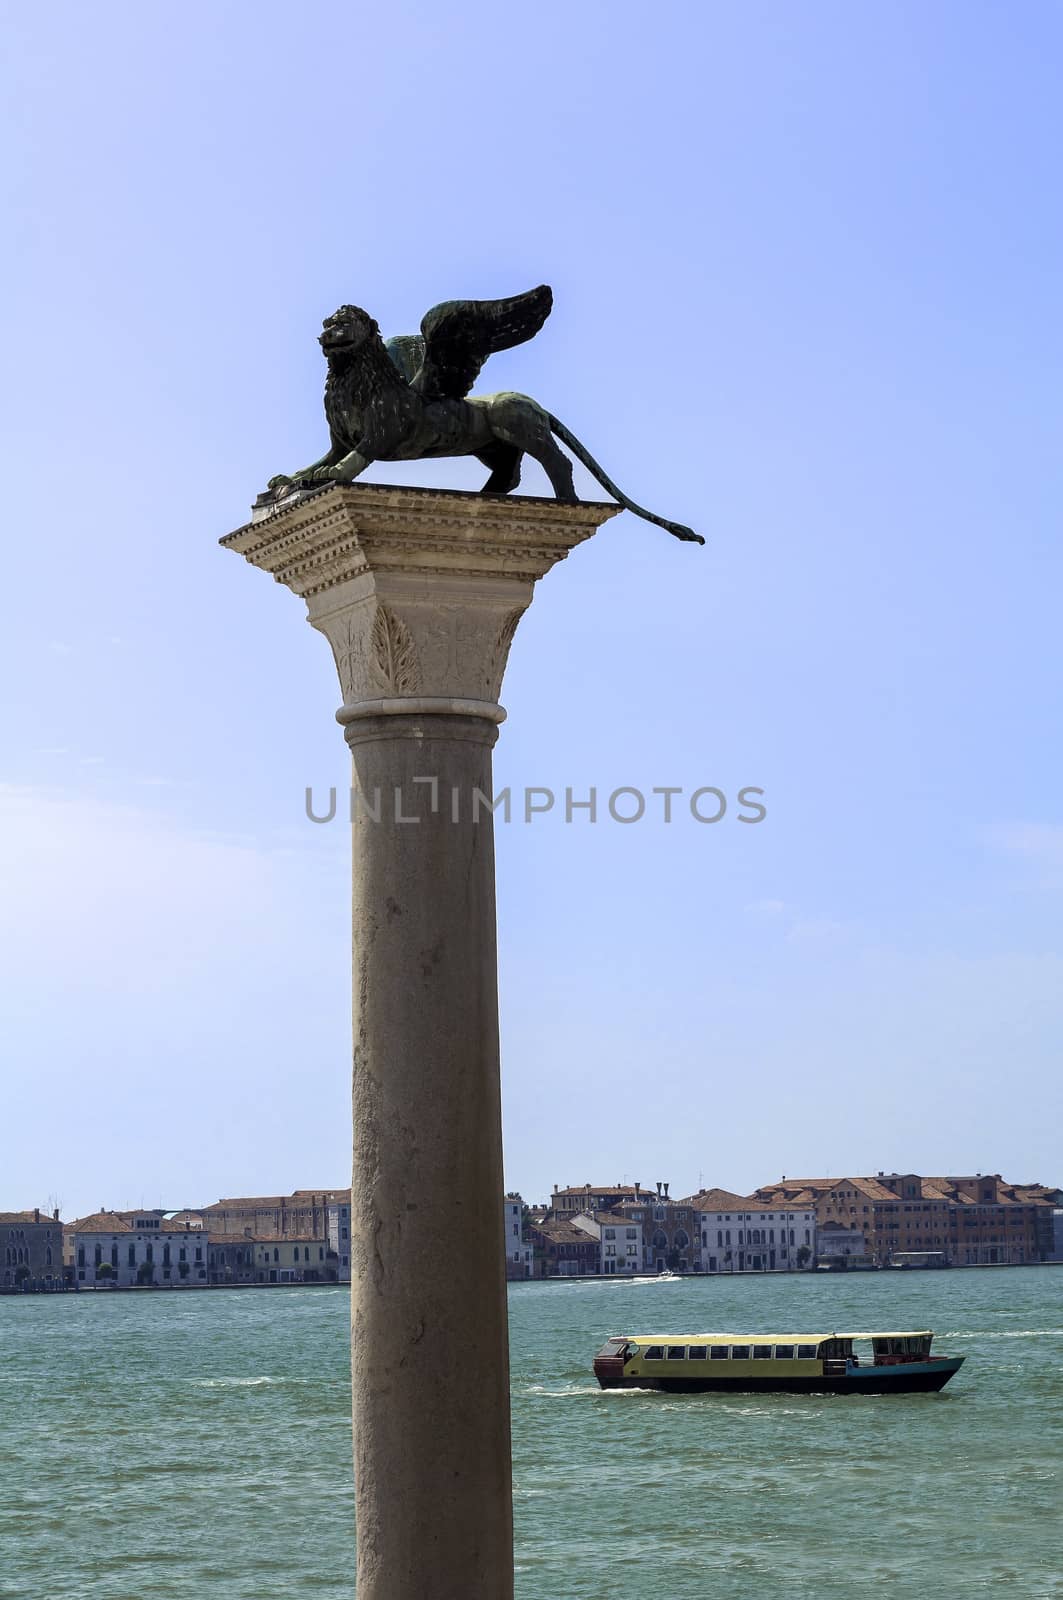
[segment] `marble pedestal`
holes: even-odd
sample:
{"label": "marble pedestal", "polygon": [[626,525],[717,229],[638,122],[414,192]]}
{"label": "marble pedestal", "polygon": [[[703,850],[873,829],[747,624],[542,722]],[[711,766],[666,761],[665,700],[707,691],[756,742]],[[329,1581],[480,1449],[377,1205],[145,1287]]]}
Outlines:
{"label": "marble pedestal", "polygon": [[353,1011],[352,1358],[359,1600],[508,1600],[513,1591],[509,1400],[498,1040],[491,751],[505,714],[497,701],[510,645],[538,579],[617,511],[619,507],[356,484],[333,487],[285,504],[220,541],[306,599],[310,622],[330,640],[344,695],[338,717],[352,751],[356,800],[353,827]]}

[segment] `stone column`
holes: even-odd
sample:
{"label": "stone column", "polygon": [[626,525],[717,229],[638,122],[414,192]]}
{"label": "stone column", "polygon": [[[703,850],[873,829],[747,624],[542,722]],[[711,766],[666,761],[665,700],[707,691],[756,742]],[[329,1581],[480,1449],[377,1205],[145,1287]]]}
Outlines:
{"label": "stone column", "polygon": [[513,1593],[510,1439],[497,999],[491,751],[505,713],[497,702],[511,641],[537,581],[619,507],[356,484],[294,498],[221,541],[306,599],[310,621],[331,643],[345,700],[337,715],[353,754],[353,1011],[352,1358],[359,1600],[507,1600]]}

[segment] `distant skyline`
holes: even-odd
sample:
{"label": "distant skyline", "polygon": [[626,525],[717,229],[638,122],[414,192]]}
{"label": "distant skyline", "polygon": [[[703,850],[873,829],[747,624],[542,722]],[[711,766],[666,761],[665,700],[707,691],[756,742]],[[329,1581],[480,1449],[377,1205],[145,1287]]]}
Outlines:
{"label": "distant skyline", "polygon": [[[495,769],[497,786],[764,789],[765,821],[596,823],[551,816],[497,825],[500,980],[507,1183],[538,1199],[556,1183],[699,1174],[741,1192],[791,1170],[999,1171],[1022,1180],[1058,1181],[1063,1038],[1060,543],[1063,226],[1056,193],[1063,15],[980,3],[644,8],[595,0],[536,20],[473,0],[453,12],[406,0],[353,12],[325,0],[307,20],[273,1],[206,14],[74,8],[9,14],[2,181],[15,242],[3,261],[6,560],[0,635],[0,1035],[5,1066],[0,1204],[21,1209],[59,1193],[68,1216],[142,1197],[178,1204],[349,1179],[349,845],[343,825],[308,822],[303,797],[349,782],[333,664],[294,597],[216,547],[269,478],[322,450],[320,320],[343,301],[364,303],[387,333],[412,331],[433,302],[553,285],[557,308],[534,343],[491,359],[483,383],[526,390],[564,419],[632,496],[708,536],[702,551],[623,514],[543,581],[512,648]],[[481,468],[456,462],[372,471],[371,478],[479,488]],[[343,39],[351,56],[322,73],[322,38]]]}

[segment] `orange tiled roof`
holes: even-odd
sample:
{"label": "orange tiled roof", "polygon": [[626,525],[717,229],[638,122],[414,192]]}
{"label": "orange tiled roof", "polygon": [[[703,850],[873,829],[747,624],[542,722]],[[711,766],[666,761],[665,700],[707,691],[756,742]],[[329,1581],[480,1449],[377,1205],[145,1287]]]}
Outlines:
{"label": "orange tiled roof", "polygon": [[71,1233],[89,1232],[94,1233],[129,1233],[134,1231],[130,1223],[117,1213],[104,1211],[91,1214],[64,1225],[64,1232]]}
{"label": "orange tiled roof", "polygon": [[605,1194],[629,1196],[633,1200],[666,1200],[665,1196],[658,1197],[655,1188],[647,1189],[641,1185],[637,1190],[633,1185],[614,1184],[594,1185],[585,1184],[559,1188],[553,1191],[553,1196],[568,1196],[575,1197],[587,1195]]}
{"label": "orange tiled roof", "polygon": [[551,1218],[538,1223],[530,1224],[531,1229],[556,1242],[569,1242],[592,1246],[596,1244],[596,1240],[569,1220],[560,1218]]}

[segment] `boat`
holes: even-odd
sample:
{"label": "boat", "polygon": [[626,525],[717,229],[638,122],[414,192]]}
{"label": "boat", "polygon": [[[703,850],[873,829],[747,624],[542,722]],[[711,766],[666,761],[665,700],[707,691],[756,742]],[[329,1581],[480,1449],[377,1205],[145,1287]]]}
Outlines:
{"label": "boat", "polygon": [[610,1337],[593,1360],[593,1371],[602,1389],[638,1388],[678,1393],[714,1391],[743,1393],[758,1392],[877,1394],[940,1390],[962,1366],[965,1356],[931,1356],[932,1331],[900,1332],[793,1334],[678,1334]]}

